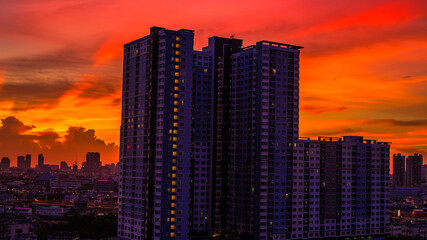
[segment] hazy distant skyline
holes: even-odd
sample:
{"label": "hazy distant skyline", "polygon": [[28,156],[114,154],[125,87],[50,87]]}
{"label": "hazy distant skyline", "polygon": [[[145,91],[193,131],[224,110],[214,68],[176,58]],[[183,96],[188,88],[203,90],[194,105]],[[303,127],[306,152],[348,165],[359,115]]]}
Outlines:
{"label": "hazy distant skyline", "polygon": [[[18,155],[35,152],[40,149],[46,152],[46,163],[56,155],[55,151],[61,149],[65,158],[74,161],[76,154],[82,159],[86,151],[100,151],[103,163],[118,162],[119,135],[121,103],[122,59],[123,44],[148,34],[151,25],[173,29],[188,28],[196,31],[195,48],[200,49],[207,44],[206,39],[213,35],[228,37],[233,34],[243,41],[244,46],[254,44],[261,36],[267,40],[305,46],[301,52],[300,85],[300,135],[309,137],[324,136],[361,135],[383,141],[392,141],[392,153],[400,152],[406,155],[416,153],[427,154],[427,31],[427,2],[421,0],[393,1],[348,2],[340,1],[214,1],[178,1],[147,2],[141,1],[50,1],[46,0],[26,1],[2,1],[0,12],[0,113],[0,156],[9,156],[14,165]],[[69,137],[75,133],[86,136],[89,142],[85,145],[78,141],[71,148]],[[21,126],[9,132],[11,126]],[[10,146],[18,145],[22,150]]]}

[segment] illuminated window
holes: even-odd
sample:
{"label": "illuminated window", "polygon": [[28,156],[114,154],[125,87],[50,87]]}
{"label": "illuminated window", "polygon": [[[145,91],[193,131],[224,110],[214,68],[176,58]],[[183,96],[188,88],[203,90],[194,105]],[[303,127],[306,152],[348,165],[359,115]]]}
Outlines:
{"label": "illuminated window", "polygon": [[180,90],[179,89],[179,87],[175,86],[174,89],[176,91]]}
{"label": "illuminated window", "polygon": [[276,74],[276,69],[272,69],[272,73],[275,74]]}
{"label": "illuminated window", "polygon": [[177,141],[177,137],[173,137],[173,141]]}
{"label": "illuminated window", "polygon": [[174,237],[175,235],[174,231],[173,233],[172,231],[170,234],[171,237]]}
{"label": "illuminated window", "polygon": [[175,222],[175,218],[171,218],[171,222]]}
{"label": "illuminated window", "polygon": [[178,127],[178,123],[176,122],[174,122],[173,125],[174,127]]}
{"label": "illuminated window", "polygon": [[180,103],[178,101],[174,101],[174,105],[178,105]]}
{"label": "illuminated window", "polygon": [[170,128],[169,133],[172,134],[172,129],[171,130]]}
{"label": "illuminated window", "polygon": [[[175,229],[175,225],[171,225],[171,230]],[[170,213],[173,214],[175,213]],[[174,210],[173,212],[175,212]]]}
{"label": "illuminated window", "polygon": [[176,174],[172,174],[172,178],[176,178]]}
{"label": "illuminated window", "polygon": [[180,37],[178,35],[176,38],[176,41],[180,41]]}
{"label": "illuminated window", "polygon": [[208,70],[209,69],[204,69],[204,72],[207,72]]}
{"label": "illuminated window", "polygon": [[175,72],[175,76],[179,76],[179,72]]}
{"label": "illuminated window", "polygon": [[174,97],[177,98],[179,97],[179,94],[174,94]]}
{"label": "illuminated window", "polygon": [[176,206],[175,203],[171,203],[171,207],[175,207]]}
{"label": "illuminated window", "polygon": [[173,134],[177,134],[178,131],[177,130],[173,130]]}
{"label": "illuminated window", "polygon": [[180,46],[180,44],[176,44],[176,48],[179,48]]}
{"label": "illuminated window", "polygon": [[177,156],[177,152],[174,151],[173,154],[173,156]]}
{"label": "illuminated window", "polygon": [[176,196],[172,195],[171,198],[171,200],[176,200]]}
{"label": "illuminated window", "polygon": [[176,159],[172,159],[172,163],[176,163]]}
{"label": "illuminated window", "polygon": [[176,185],[176,181],[172,181],[172,185]]}
{"label": "illuminated window", "polygon": [[175,62],[180,62],[180,59],[179,58],[175,58]]}
{"label": "illuminated window", "polygon": [[174,112],[178,112],[178,108],[174,108]]}
{"label": "illuminated window", "polygon": [[176,188],[172,188],[171,190],[173,194],[174,193],[176,192]]}
{"label": "illuminated window", "polygon": [[173,148],[177,148],[177,144],[173,144]]}
{"label": "illuminated window", "polygon": [[180,51],[176,51],[176,53],[174,54],[179,55],[180,53]]}
{"label": "illuminated window", "polygon": [[179,80],[177,79],[175,79],[175,84],[179,84]]}
{"label": "illuminated window", "polygon": [[180,68],[179,65],[175,65],[175,69],[179,69]]}
{"label": "illuminated window", "polygon": [[173,118],[175,119],[173,120],[178,120],[178,116],[176,115],[175,114]]}
{"label": "illuminated window", "polygon": [[176,166],[172,166],[172,170],[175,171],[176,171]]}

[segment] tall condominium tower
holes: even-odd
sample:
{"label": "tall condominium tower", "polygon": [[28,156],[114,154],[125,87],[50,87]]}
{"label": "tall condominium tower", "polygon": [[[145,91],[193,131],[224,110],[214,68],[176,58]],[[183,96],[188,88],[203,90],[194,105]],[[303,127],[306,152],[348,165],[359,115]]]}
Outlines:
{"label": "tall condominium tower", "polygon": [[422,171],[421,171],[423,163],[423,155],[419,154],[415,154],[412,156],[408,156],[406,160],[406,186],[416,186],[421,185],[421,175]]}
{"label": "tall condominium tower", "polygon": [[242,51],[233,55],[232,93],[231,128],[230,188],[230,226],[237,231],[254,239],[269,239],[272,235],[281,239],[289,238],[292,230],[292,149],[292,142],[298,139],[299,69],[299,56],[301,47],[284,44],[262,41],[253,46],[243,48]]}
{"label": "tall condominium tower", "polygon": [[38,157],[38,167],[42,167],[44,164],[44,158],[43,154],[39,154]]}
{"label": "tall condominium tower", "polygon": [[393,185],[396,187],[405,185],[405,156],[403,156],[399,153],[400,154],[394,154],[393,157]]}
{"label": "tall condominium tower", "polygon": [[31,154],[26,154],[25,159],[25,169],[31,169]]}
{"label": "tall condominium tower", "polygon": [[383,239],[388,232],[389,222],[389,144],[372,140],[364,140],[363,137],[348,136],[341,138],[319,138],[319,140],[299,140],[294,143],[293,184],[292,208],[291,212],[293,221],[291,239],[309,239],[336,238],[343,239],[355,237],[359,239],[369,238],[374,239]]}
{"label": "tall condominium tower", "polygon": [[194,36],[193,31],[185,30],[172,31],[161,28],[152,27],[150,35],[124,45],[124,52],[123,99],[121,133],[120,163],[119,224],[118,235],[124,239],[188,239],[190,232],[190,207],[192,186],[195,182],[191,178],[191,170],[194,166],[191,160],[192,140],[193,40]]}
{"label": "tall condominium tower", "polygon": [[23,156],[18,156],[17,159],[17,168],[21,170],[27,169],[26,168],[26,164],[25,157]]}

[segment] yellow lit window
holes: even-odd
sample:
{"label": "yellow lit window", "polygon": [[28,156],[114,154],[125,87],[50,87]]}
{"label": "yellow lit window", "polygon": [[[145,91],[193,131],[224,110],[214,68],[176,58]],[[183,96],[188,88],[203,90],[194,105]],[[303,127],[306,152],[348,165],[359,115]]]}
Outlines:
{"label": "yellow lit window", "polygon": [[180,103],[178,101],[174,101],[174,105],[178,105]]}
{"label": "yellow lit window", "polygon": [[176,159],[172,159],[172,163],[176,163]]}
{"label": "yellow lit window", "polygon": [[179,84],[179,80],[177,79],[175,79],[175,84]]}
{"label": "yellow lit window", "polygon": [[276,69],[272,69],[272,73],[275,74],[276,74]]}
{"label": "yellow lit window", "polygon": [[174,108],[174,112],[178,112],[178,108]]}
{"label": "yellow lit window", "polygon": [[180,37],[178,35],[176,38],[176,41],[180,41]]}
{"label": "yellow lit window", "polygon": [[175,218],[171,218],[171,222],[175,222]]}
{"label": "yellow lit window", "polygon": [[173,233],[172,231],[170,234],[171,237],[174,237],[175,235],[174,231]]}
{"label": "yellow lit window", "polygon": [[175,207],[176,206],[175,203],[171,203],[171,207]]}
{"label": "yellow lit window", "polygon": [[176,185],[176,181],[172,181],[172,185]]}
{"label": "yellow lit window", "polygon": [[173,137],[173,141],[177,141],[177,137]]}
{"label": "yellow lit window", "polygon": [[172,166],[172,170],[175,171],[176,171],[176,166]]}
{"label": "yellow lit window", "polygon": [[171,130],[170,128],[169,133],[172,134],[172,129]]}
{"label": "yellow lit window", "polygon": [[175,86],[174,89],[176,91],[180,90],[179,89],[179,87]]}
{"label": "yellow lit window", "polygon": [[172,174],[172,178],[176,178],[176,174]]}
{"label": "yellow lit window", "polygon": [[179,48],[180,46],[180,44],[176,44],[176,48]]}
{"label": "yellow lit window", "polygon": [[172,195],[171,198],[171,200],[175,200],[176,198],[176,196]]}
{"label": "yellow lit window", "polygon": [[177,127],[178,125],[177,121],[176,123],[175,121],[173,124],[174,127]]}
{"label": "yellow lit window", "polygon": [[179,94],[174,94],[174,97],[177,98],[179,97]]}
{"label": "yellow lit window", "polygon": [[204,69],[204,72],[207,72],[208,70],[209,69]]}
{"label": "yellow lit window", "polygon": [[175,76],[179,76],[179,72],[175,72]]}
{"label": "yellow lit window", "polygon": [[174,193],[176,192],[176,188],[172,188],[171,190],[173,194]]}
{"label": "yellow lit window", "polygon": [[175,69],[179,69],[180,68],[179,65],[175,65]]}
{"label": "yellow lit window", "polygon": [[175,120],[179,119],[178,118],[177,114],[176,116],[175,114],[173,118],[175,119],[173,120]]}
{"label": "yellow lit window", "polygon": [[180,53],[180,51],[176,51],[176,55],[179,55]]}
{"label": "yellow lit window", "polygon": [[173,130],[173,134],[177,134],[178,131],[177,130]]}
{"label": "yellow lit window", "polygon": [[177,148],[177,144],[173,144],[173,148]]}
{"label": "yellow lit window", "polygon": [[180,62],[180,59],[179,58],[175,58],[175,62]]}
{"label": "yellow lit window", "polygon": [[[171,225],[171,230],[175,229],[175,225]],[[174,214],[174,213],[173,212],[173,214]]]}
{"label": "yellow lit window", "polygon": [[173,154],[173,156],[177,156],[177,152],[174,151]]}

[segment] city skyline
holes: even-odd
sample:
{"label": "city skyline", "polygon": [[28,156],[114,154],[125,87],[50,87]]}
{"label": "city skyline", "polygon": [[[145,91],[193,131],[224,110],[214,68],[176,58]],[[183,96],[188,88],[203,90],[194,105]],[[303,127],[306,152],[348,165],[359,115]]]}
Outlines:
{"label": "city skyline", "polygon": [[[234,36],[243,40],[245,46],[255,43],[260,35],[269,40],[306,46],[301,58],[301,94],[300,135],[310,137],[321,135],[333,136],[358,135],[392,142],[391,152],[407,155],[415,153],[426,154],[426,93],[426,35],[421,30],[426,24],[426,6],[424,1],[374,1],[370,3],[342,3],[331,1],[325,4],[310,2],[312,7],[306,9],[297,2],[274,2],[270,5],[253,2],[218,3],[214,9],[206,3],[193,4],[189,6],[171,2],[166,8],[175,12],[175,17],[151,9],[162,8],[156,4],[142,5],[135,2],[105,4],[95,1],[66,1],[59,3],[40,1],[26,4],[11,2],[4,3],[1,11],[0,98],[3,106],[0,110],[1,120],[14,115],[13,122],[17,124],[5,129],[5,121],[0,126],[0,154],[10,158],[13,166],[18,155],[45,153],[46,162],[67,160],[70,164],[77,158],[73,152],[80,151],[79,162],[87,151],[100,151],[106,162],[118,162],[118,148],[108,143],[113,143],[117,146],[119,141],[122,45],[147,33],[150,26],[155,25],[172,29],[187,28],[196,31],[195,49],[199,49],[206,44],[206,38],[213,34],[225,37]],[[66,139],[67,132],[89,134],[89,143],[98,149],[84,149],[78,144],[65,145],[60,143]],[[19,142],[24,149],[18,153],[7,142]],[[14,129],[12,139],[3,132]],[[55,149],[62,149],[64,160],[58,152],[53,153]],[[100,23],[109,23],[102,28],[98,27]],[[261,15],[260,21],[251,17]],[[241,6],[241,11],[234,11]]]}

